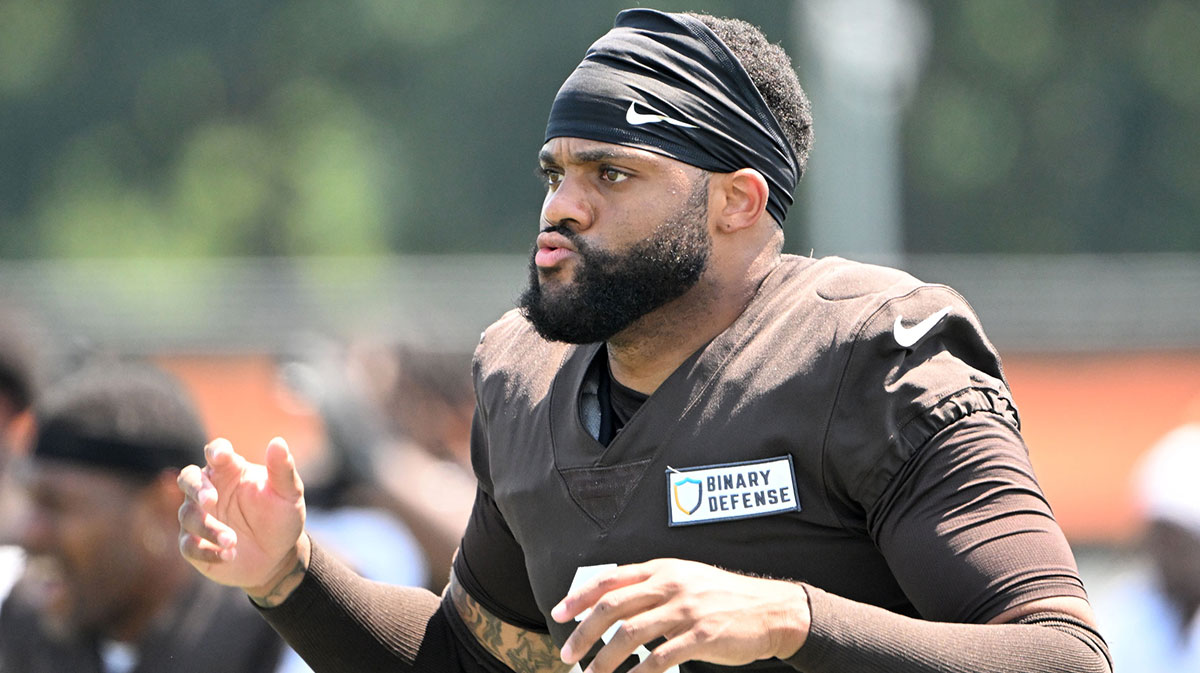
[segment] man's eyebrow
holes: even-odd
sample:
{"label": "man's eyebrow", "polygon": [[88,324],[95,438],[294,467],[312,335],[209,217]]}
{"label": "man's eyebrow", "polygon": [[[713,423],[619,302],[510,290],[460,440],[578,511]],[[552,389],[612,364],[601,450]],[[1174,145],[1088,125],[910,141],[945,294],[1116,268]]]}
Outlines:
{"label": "man's eyebrow", "polygon": [[[618,148],[593,148],[581,150],[568,156],[568,163],[575,163],[580,164],[616,160],[637,160],[643,158],[639,153],[629,150]],[[539,152],[539,161],[543,164],[555,164],[559,163],[557,156],[546,148]]]}

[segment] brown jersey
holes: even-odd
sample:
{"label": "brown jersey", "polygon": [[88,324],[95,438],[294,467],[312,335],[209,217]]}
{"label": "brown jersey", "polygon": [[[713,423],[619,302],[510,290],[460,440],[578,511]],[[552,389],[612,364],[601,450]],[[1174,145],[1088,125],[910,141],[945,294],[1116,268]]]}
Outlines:
{"label": "brown jersey", "polygon": [[[983,622],[1020,603],[1047,596],[1084,596],[1073,559],[1032,474],[999,358],[964,299],[946,286],[924,284],[902,272],[842,260],[784,257],[737,321],[679,367],[644,403],[607,447],[594,439],[580,417],[580,394],[600,345],[575,346],[545,341],[515,312],[487,329],[476,354],[477,415],[471,449],[481,492],[456,565],[456,574],[474,597],[500,617],[527,628],[547,630],[560,645],[573,627],[550,620],[549,611],[588,567],[670,557],[694,560],[741,572],[805,581],[840,596],[935,621]],[[684,664],[683,671],[717,670],[708,665]],[[752,667],[791,669],[765,662]]]}

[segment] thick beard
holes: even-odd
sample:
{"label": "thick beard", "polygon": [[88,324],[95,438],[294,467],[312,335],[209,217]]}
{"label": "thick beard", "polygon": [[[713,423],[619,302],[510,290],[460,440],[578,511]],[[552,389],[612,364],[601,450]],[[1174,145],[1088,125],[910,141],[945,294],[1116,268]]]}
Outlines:
{"label": "thick beard", "polygon": [[539,280],[537,267],[531,258],[529,284],[516,303],[522,313],[540,335],[547,340],[578,344],[606,341],[628,327],[636,320],[682,295],[696,285],[707,268],[713,242],[707,230],[707,179],[700,179],[681,209],[656,227],[648,237],[620,253],[594,249],[567,227],[551,227],[573,242],[579,255],[574,281],[567,287],[544,291]]}

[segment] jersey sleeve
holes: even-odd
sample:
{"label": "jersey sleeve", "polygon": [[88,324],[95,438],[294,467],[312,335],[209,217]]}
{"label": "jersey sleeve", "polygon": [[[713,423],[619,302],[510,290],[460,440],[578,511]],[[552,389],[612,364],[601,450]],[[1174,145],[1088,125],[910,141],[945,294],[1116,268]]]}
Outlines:
{"label": "jersey sleeve", "polygon": [[1035,478],[1027,452],[1015,427],[997,413],[977,412],[951,423],[922,446],[882,496],[871,516],[873,536],[902,589],[923,617],[935,621],[983,623],[1011,608],[1041,598],[1067,596],[1087,599],[1071,550]]}
{"label": "jersey sleeve", "polygon": [[937,433],[960,418],[978,412],[996,413],[1017,425],[1017,413],[1002,372],[999,357],[983,333],[977,317],[961,296],[946,286],[921,285],[881,302],[867,302],[869,312],[849,339],[847,361],[839,381],[825,445],[825,475],[832,495],[848,508],[847,526],[861,529],[865,517],[911,457]]}
{"label": "jersey sleeve", "polygon": [[996,352],[983,333],[976,316],[960,295],[945,286],[921,285],[876,305],[856,333],[839,390],[826,451],[826,479],[847,525],[872,536],[906,595],[925,619],[981,623],[1016,605],[1046,596],[1085,596],[1071,552],[1037,483],[1020,433],[1018,416]]}

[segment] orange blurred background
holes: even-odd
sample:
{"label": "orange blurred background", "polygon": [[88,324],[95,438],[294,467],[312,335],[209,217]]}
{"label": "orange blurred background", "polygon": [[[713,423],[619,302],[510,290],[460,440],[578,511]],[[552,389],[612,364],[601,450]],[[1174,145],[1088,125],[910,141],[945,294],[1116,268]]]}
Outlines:
{"label": "orange blurred background", "polygon": [[[1120,544],[1129,541],[1136,531],[1137,514],[1129,480],[1138,457],[1166,432],[1186,420],[1200,420],[1200,351],[1046,356],[1019,354],[1005,358],[1006,372],[1018,404],[1024,433],[1038,477],[1067,535],[1075,542],[1094,544]],[[224,436],[250,457],[259,456],[272,436],[285,436],[301,461],[318,448],[322,425],[314,410],[281,385],[272,358],[256,355],[165,356],[157,361],[185,381],[194,394],[211,434]]]}

